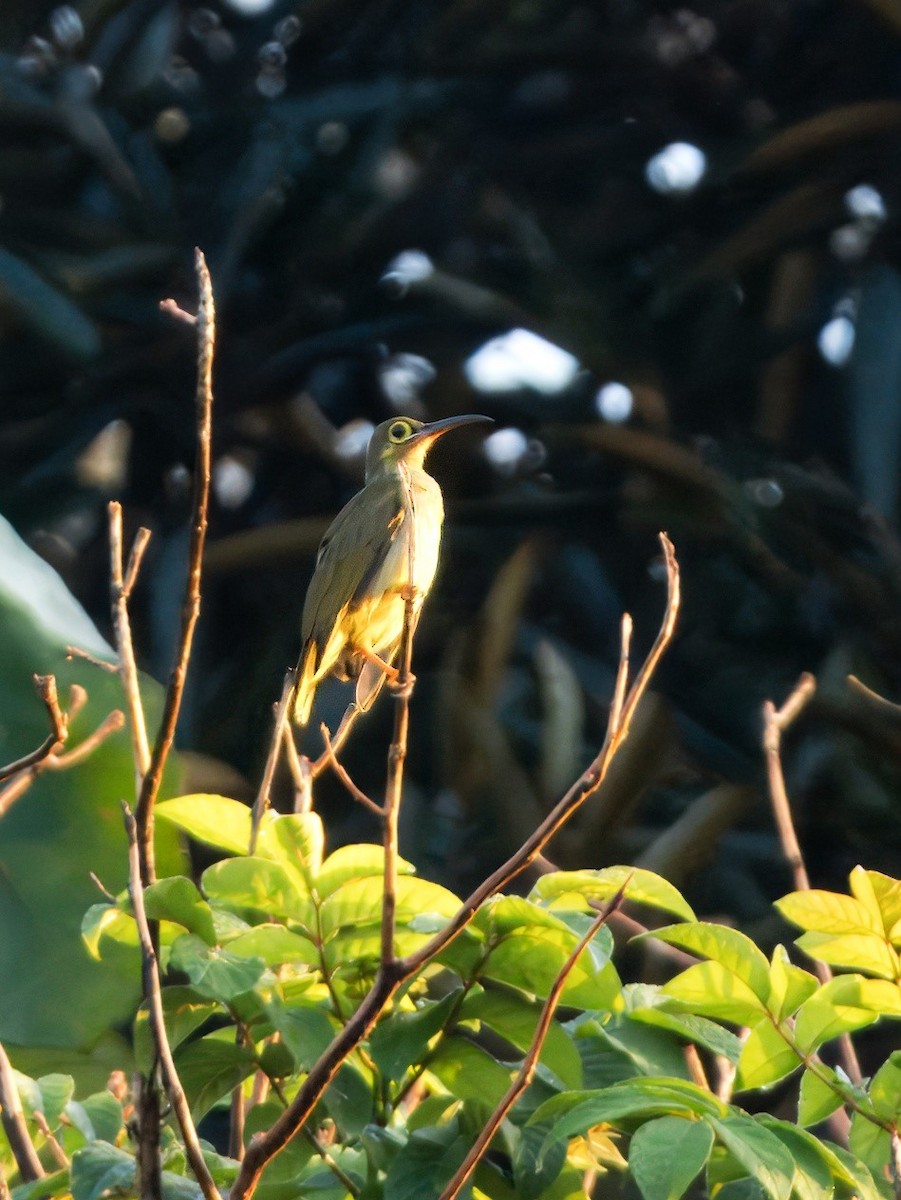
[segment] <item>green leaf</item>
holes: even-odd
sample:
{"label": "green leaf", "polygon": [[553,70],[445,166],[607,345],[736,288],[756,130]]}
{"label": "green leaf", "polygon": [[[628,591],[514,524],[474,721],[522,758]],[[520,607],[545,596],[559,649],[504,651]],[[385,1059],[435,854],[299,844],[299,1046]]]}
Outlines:
{"label": "green leaf", "polygon": [[752,940],[737,930],[726,926],[703,922],[690,922],[660,928],[640,935],[636,940],[652,937],[719,963],[749,989],[762,1003],[768,1000],[770,989],[770,967],[768,961]]}
{"label": "green leaf", "polygon": [[857,1156],[838,1146],[830,1143],[827,1148],[830,1152],[841,1165],[851,1183],[856,1200],[885,1200],[886,1193],[880,1190],[867,1166]]}
{"label": "green leaf", "polygon": [[[170,1046],[173,1051],[210,1018],[222,1012],[221,1006],[214,1000],[203,998],[191,988],[179,985],[162,988],[161,992],[166,1030]],[[136,1062],[140,1070],[149,1072],[156,1057],[156,1053],[146,1001],[137,1012],[134,1025],[134,1038]]]}
{"label": "green leaf", "polygon": [[792,1190],[794,1163],[789,1152],[777,1137],[753,1118],[745,1116],[731,1116],[721,1120],[713,1117],[707,1118],[717,1137],[729,1152],[773,1200],[789,1200]]}
{"label": "green leaf", "polygon": [[[524,1054],[530,1048],[542,1008],[517,996],[493,992],[474,992],[466,997],[459,1018],[461,1022],[474,1020],[485,1024]],[[581,1062],[578,1051],[569,1033],[555,1021],[551,1021],[539,1058],[540,1062],[555,1074],[562,1088],[579,1088],[582,1083]]]}
{"label": "green leaf", "polygon": [[859,900],[853,897],[818,889],[792,892],[776,902],[775,906],[788,921],[806,930],[835,935],[846,934],[880,934],[884,932],[879,916]]}
{"label": "green leaf", "polygon": [[527,1126],[520,1131],[513,1158],[513,1171],[516,1195],[524,1200],[531,1200],[542,1195],[559,1176],[566,1162],[567,1148],[564,1141],[547,1141],[547,1128],[541,1125]]}
{"label": "green leaf", "polygon": [[220,861],[203,872],[201,883],[205,894],[216,904],[239,913],[253,913],[281,919],[289,918],[298,921],[309,932],[315,930],[315,911],[306,893],[298,888],[297,880],[280,864],[254,855]]}
{"label": "green leaf", "polygon": [[279,863],[289,871],[299,872],[307,889],[321,868],[324,843],[324,833],[321,819],[315,812],[283,815],[275,814],[269,811],[260,827],[256,851],[258,855]]}
{"label": "green leaf", "polygon": [[801,1065],[802,1061],[773,1023],[771,1019],[767,1017],[757,1023],[750,1032],[744,1043],[738,1065],[736,1080],[736,1091],[767,1088],[787,1077]]}
{"label": "green leaf", "polygon": [[857,866],[852,872],[850,878],[851,889],[857,897],[869,907],[871,902],[863,897],[865,887],[867,896],[871,897],[878,911],[883,928],[888,937],[901,923],[901,881],[876,871],[865,871]]}
{"label": "green leaf", "polygon": [[796,939],[797,946],[813,959],[833,965],[866,972],[887,980],[895,980],[901,973],[901,959],[898,954],[887,942],[882,935],[857,933],[839,935],[817,932],[808,932]]}
{"label": "green leaf", "polygon": [[[862,1112],[855,1112],[852,1116],[849,1137],[850,1148],[867,1165],[877,1178],[887,1173],[891,1157],[891,1138],[888,1130],[877,1124]],[[874,1075],[869,1088],[869,1100],[874,1116],[890,1124],[898,1122],[901,1115],[901,1051],[895,1051]]]}
{"label": "green leaf", "polygon": [[371,1079],[367,1079],[356,1065],[346,1061],[340,1068],[323,1095],[322,1102],[344,1137],[357,1137],[369,1121],[373,1119],[373,1087]]}
{"label": "green leaf", "polygon": [[695,965],[682,972],[663,986],[662,991],[692,1012],[705,1016],[733,1022],[742,1025],[753,1025],[766,1015],[766,1006],[751,988],[726,967],[717,962],[704,962]]}
{"label": "green leaf", "polygon": [[[799,1096],[798,1123],[804,1127],[818,1124],[826,1119],[842,1105],[841,1093],[811,1071],[805,1069],[801,1079]],[[835,1072],[824,1064],[819,1064],[819,1071],[827,1073],[838,1085],[838,1078]]]}
{"label": "green leaf", "polygon": [[647,1119],[663,1115],[706,1116],[726,1116],[730,1109],[707,1091],[689,1082],[668,1078],[644,1077],[616,1083],[600,1091],[587,1091],[563,1093],[541,1104],[529,1120],[529,1124],[545,1122],[554,1123],[549,1137],[558,1138],[582,1134],[601,1122],[616,1123],[635,1118]]}
{"label": "green leaf", "polygon": [[869,1099],[875,1114],[889,1121],[897,1121],[901,1112],[901,1051],[894,1051],[872,1078],[869,1090]]}
{"label": "green leaf", "polygon": [[251,813],[248,807],[235,800],[215,794],[192,794],[170,799],[158,804],[155,809],[157,819],[172,825],[201,843],[235,854],[243,855],[248,852],[251,833]]}
{"label": "green leaf", "polygon": [[40,1108],[51,1130],[55,1128],[62,1113],[74,1094],[75,1084],[72,1076],[56,1073],[41,1076],[36,1082],[40,1092]]}
{"label": "green leaf", "polygon": [[[383,881],[381,876],[353,879],[343,884],[324,901],[320,910],[320,927],[324,938],[344,927],[357,927],[378,921],[382,903]],[[426,915],[434,915],[439,927],[443,927],[461,906],[458,898],[445,888],[415,876],[403,875],[397,879],[396,896],[396,918],[399,925],[406,925]]]}
{"label": "green leaf", "polygon": [[[316,876],[315,887],[318,897],[323,900],[330,896],[340,887],[351,880],[384,875],[384,851],[381,845],[362,843],[341,847],[328,856]],[[412,864],[402,859],[398,859],[398,873],[402,875],[412,874],[416,871]]]}
{"label": "green leaf", "polygon": [[444,1026],[460,997],[460,989],[456,989],[437,1001],[426,1000],[413,1012],[396,1012],[379,1022],[371,1036],[369,1046],[371,1056],[379,1070],[387,1079],[400,1080],[409,1069],[419,1063],[431,1040]]}
{"label": "green leaf", "polygon": [[120,1101],[107,1090],[86,1097],[81,1105],[91,1124],[93,1138],[111,1143],[115,1142],[122,1132],[124,1123],[123,1109]]}
{"label": "green leaf", "polygon": [[173,944],[170,961],[171,967],[186,974],[198,992],[227,1004],[242,993],[251,990],[260,979],[265,969],[262,959],[248,959],[217,947],[209,947],[201,939],[186,933]]}
{"label": "green leaf", "polygon": [[831,1168],[832,1158],[814,1136],[788,1122],[762,1116],[759,1122],[780,1140],[788,1151],[794,1163],[793,1192],[797,1200],[830,1200],[834,1193],[833,1173]]}
{"label": "green leaf", "polygon": [[[88,1050],[110,1029],[130,1019],[140,993],[140,958],[134,946],[107,940],[102,961],[89,957],[79,935],[84,912],[100,898],[90,872],[115,894],[128,883],[120,800],[134,792],[134,768],[128,732],[122,729],[65,771],[44,771],[35,778],[26,796],[3,814],[0,845],[0,1041],[18,1047]],[[66,646],[72,643],[109,662],[114,654],[56,572],[21,540],[7,520],[0,519],[0,762],[6,763],[37,747],[48,734],[47,712],[34,693],[32,673],[55,674],[62,707],[67,708],[70,685],[77,683],[86,689],[87,701],[71,722],[67,750],[76,749],[123,700],[119,678],[80,660],[66,661]],[[158,869],[163,874],[183,870],[183,856],[173,832],[160,829],[156,840]],[[163,694],[157,683],[142,677],[140,688],[149,728],[157,727]],[[179,768],[175,755],[163,783],[164,794],[171,794]]]}
{"label": "green leaf", "polygon": [[144,894],[145,907],[149,919],[168,920],[181,925],[211,946],[216,944],[217,939],[211,910],[192,881],[180,875],[163,879],[147,887]]}
{"label": "green leaf", "polygon": [[95,1142],[73,1153],[71,1164],[71,1182],[72,1200],[98,1200],[108,1192],[130,1192],[134,1190],[136,1163],[133,1156],[104,1142]]}
{"label": "green leaf", "polygon": [[775,947],[771,958],[770,969],[770,989],[768,1005],[777,1020],[782,1020],[793,1014],[807,998],[815,992],[819,985],[818,977],[792,964],[784,947],[780,944]]}
{"label": "green leaf", "polygon": [[664,1029],[676,1034],[683,1040],[701,1046],[737,1064],[741,1049],[741,1042],[737,1036],[712,1020],[689,1013],[669,1010],[666,1006],[670,1000],[654,985],[630,985],[624,989],[625,1011],[632,1021]]}
{"label": "green leaf", "polygon": [[66,1198],[71,1197],[70,1176],[70,1170],[66,1168],[61,1170],[51,1173],[29,1183],[17,1185],[11,1189],[12,1200],[46,1200],[47,1197],[59,1195]]}
{"label": "green leaf", "polygon": [[274,1026],[291,1052],[300,1069],[309,1070],[333,1040],[338,1028],[337,1024],[319,1003],[312,1002],[287,1005],[277,998],[268,1005],[267,1011]]}
{"label": "green leaf", "polygon": [[825,1043],[843,1033],[866,1027],[878,1019],[878,1012],[865,1005],[865,998],[873,993],[863,986],[876,981],[867,981],[856,975],[837,976],[817,990],[798,1010],[795,1026],[795,1042],[803,1054],[811,1053]]}
{"label": "green leaf", "polygon": [[314,968],[319,966],[319,952],[311,940],[287,929],[282,924],[266,923],[254,927],[227,942],[227,948],[231,954],[242,957],[260,959],[269,967],[290,963],[302,963]]}
{"label": "green leaf", "polygon": [[667,1076],[688,1079],[688,1072],[682,1045],[664,1031],[633,1020],[629,1017],[618,1016],[609,1020],[598,1029],[598,1036],[629,1059],[639,1074],[651,1077]]}
{"label": "green leaf", "polygon": [[471,1139],[459,1133],[455,1124],[442,1127],[422,1129],[413,1133],[405,1146],[394,1158],[385,1179],[384,1195],[392,1200],[435,1200],[464,1158],[470,1146]]}
{"label": "green leaf", "polygon": [[665,1116],[647,1122],[632,1136],[629,1153],[629,1167],[644,1200],[680,1200],[708,1159],[714,1139],[711,1129],[704,1122],[672,1116]]}
{"label": "green leaf", "polygon": [[502,1065],[484,1049],[459,1036],[452,1035],[442,1040],[429,1064],[429,1069],[452,1095],[461,1100],[472,1101],[489,1108],[495,1107],[509,1087],[512,1076],[510,1069]]}
{"label": "green leaf", "polygon": [[180,1048],[176,1055],[176,1067],[189,1101],[194,1122],[198,1121],[221,1099],[228,1094],[256,1069],[256,1061],[250,1050],[235,1043],[233,1031],[229,1042],[213,1035],[192,1042]]}
{"label": "green leaf", "polygon": [[601,902],[611,899],[622,886],[626,884],[625,894],[627,899],[671,913],[688,921],[695,921],[694,912],[675,887],[665,879],[646,869],[627,866],[613,866],[594,871],[555,872],[541,877],[528,898],[559,908],[574,905],[583,909],[589,900]]}

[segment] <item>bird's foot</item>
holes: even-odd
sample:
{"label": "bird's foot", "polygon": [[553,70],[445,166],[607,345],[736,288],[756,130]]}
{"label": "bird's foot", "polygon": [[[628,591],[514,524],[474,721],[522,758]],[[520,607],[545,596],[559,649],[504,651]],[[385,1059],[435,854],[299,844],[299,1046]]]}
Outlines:
{"label": "bird's foot", "polygon": [[416,681],[416,676],[409,672],[402,680],[399,670],[395,669],[393,677],[388,678],[386,685],[391,693],[398,697],[404,698],[409,700],[412,694]]}

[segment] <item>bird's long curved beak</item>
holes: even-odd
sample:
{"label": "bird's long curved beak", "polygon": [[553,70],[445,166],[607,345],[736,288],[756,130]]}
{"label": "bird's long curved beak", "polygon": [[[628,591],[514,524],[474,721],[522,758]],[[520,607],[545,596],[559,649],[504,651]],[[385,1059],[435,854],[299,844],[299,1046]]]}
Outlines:
{"label": "bird's long curved beak", "polygon": [[450,417],[426,424],[417,433],[412,441],[419,442],[423,441],[432,442],[448,431],[464,425],[478,423],[493,423],[493,418],[477,414],[465,414]]}

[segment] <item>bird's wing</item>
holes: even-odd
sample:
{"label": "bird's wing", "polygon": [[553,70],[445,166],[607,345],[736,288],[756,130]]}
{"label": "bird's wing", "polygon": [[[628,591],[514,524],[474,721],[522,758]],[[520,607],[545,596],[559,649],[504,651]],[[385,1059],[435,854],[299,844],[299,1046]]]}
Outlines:
{"label": "bird's wing", "polygon": [[394,481],[387,480],[369,485],[350,500],[326,532],[319,549],[316,568],[307,593],[301,624],[302,644],[315,643],[320,652],[332,631],[337,615],[344,607],[365,596],[368,586],[376,576],[404,522],[404,508],[398,485]]}

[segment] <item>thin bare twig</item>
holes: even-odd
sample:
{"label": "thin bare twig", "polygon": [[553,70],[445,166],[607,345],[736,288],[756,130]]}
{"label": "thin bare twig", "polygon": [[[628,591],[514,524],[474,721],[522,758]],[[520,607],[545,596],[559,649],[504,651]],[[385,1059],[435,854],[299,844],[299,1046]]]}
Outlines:
{"label": "thin bare twig", "polygon": [[353,798],[359,803],[381,819],[385,816],[384,809],[359,788],[344,767],[336,757],[332,741],[326,726],[322,724],[320,728],[330,763],[335,773]]}
{"label": "thin bare twig", "polygon": [[51,731],[42,743],[34,750],[20,758],[0,768],[0,781],[10,778],[39,764],[55,752],[66,740],[68,733],[68,717],[60,708],[55,677],[51,675],[35,675],[33,679],[39,697],[46,707],[51,727]]}
{"label": "thin bare twig", "polygon": [[144,995],[148,1004],[155,1045],[164,1069],[169,1099],[181,1131],[189,1164],[200,1188],[206,1200],[222,1200],[206,1164],[187,1100],[176,1069],[165,1025],[158,961],[144,905],[144,889],[142,881],[137,822],[128,805],[122,803],[129,846],[129,892],[141,945],[143,969]]}
{"label": "thin bare twig", "polygon": [[91,754],[110,735],[125,727],[125,716],[121,710],[112,710],[98,727],[73,749],[62,754],[51,755],[47,762],[47,769],[53,770],[66,769],[81,762]]}
{"label": "thin bare twig", "polygon": [[[128,609],[128,598],[136,580],[132,577],[127,591],[123,569],[122,508],[118,501],[111,501],[108,506],[110,554],[110,590],[111,610],[118,662],[117,670],[124,695],[134,761],[136,793],[138,793],[149,766],[150,754],[143,706],[141,700]],[[129,562],[129,568],[136,559],[133,550]]]}
{"label": "thin bare twig", "polygon": [[607,921],[609,917],[621,904],[628,882],[627,880],[595,918],[566,961],[556,977],[544,1004],[528,1051],[516,1077],[480,1132],[474,1144],[437,1200],[455,1200],[488,1149],[492,1139],[519,1098],[529,1085],[534,1075],[540,1055],[564,987],[581,954]]}
{"label": "thin bare twig", "polygon": [[0,1118],[23,1182],[30,1182],[44,1177],[46,1173],[42,1165],[29,1135],[21,1102],[11,1066],[4,1047],[0,1043]]}
{"label": "thin bare twig", "polygon": [[198,316],[185,310],[172,298],[167,298],[159,301],[159,309],[163,312],[177,320],[193,326],[198,323]]}
{"label": "thin bare twig", "polygon": [[364,1039],[395,992],[448,944],[470,923],[482,902],[508,884],[531,863],[578,808],[600,786],[620,745],[628,737],[630,721],[649,683],[653,671],[673,637],[679,605],[679,572],[672,545],[664,533],[660,535],[667,570],[668,600],[660,630],[648,656],[626,696],[618,729],[608,734],[598,755],[519,850],[467,898],[447,926],[416,952],[405,957],[381,962],[374,982],[358,1008],[315,1063],[287,1108],[267,1131],[250,1144],[230,1193],[230,1200],[247,1200],[253,1194],[265,1165],[291,1140],[306,1122],[327,1087],[350,1052]]}
{"label": "thin bare twig", "polygon": [[[331,739],[333,753],[336,754],[340,752],[362,710],[357,706],[356,702],[351,702],[345,711],[337,730]],[[322,754],[311,764],[310,771],[311,779],[315,780],[330,763],[330,754],[326,751]]]}
{"label": "thin bare twig", "polygon": [[118,674],[118,663],[101,659],[79,647],[69,644],[66,648],[66,657],[68,661],[77,658],[87,662],[96,667],[110,674]]}
{"label": "thin bare twig", "polygon": [[153,838],[155,802],[175,733],[201,600],[200,588],[203,553],[206,538],[211,471],[212,442],[212,368],[215,343],[215,310],[210,276],[203,253],[198,248],[195,252],[195,265],[200,291],[197,325],[198,357],[196,398],[197,420],[197,452],[194,470],[194,488],[186,586],[182,607],[179,643],[168,684],[162,720],[151,755],[149,767],[144,775],[135,810],[142,864],[142,880],[146,886],[155,878]]}
{"label": "thin bare twig", "polygon": [[281,696],[275,710],[274,727],[266,762],[257,794],[253,806],[249,850],[249,854],[254,854],[261,821],[270,803],[270,792],[279,754],[283,741],[283,731],[286,727],[288,712],[296,682],[294,670],[289,670],[285,674]]}
{"label": "thin bare twig", "polygon": [[51,1154],[58,1167],[68,1169],[71,1163],[62,1146],[53,1133],[44,1114],[40,1109],[36,1109],[33,1115],[34,1121],[45,1140]]}
{"label": "thin bare twig", "polygon": [[[765,701],[762,708],[763,718],[762,746],[766,763],[769,793],[782,850],[792,872],[795,889],[799,891],[810,890],[810,881],[794,824],[781,761],[781,735],[798,717],[816,691],[816,680],[810,673],[804,673],[782,707],[777,709],[771,700]],[[838,1039],[838,1048],[844,1069],[852,1082],[859,1085],[863,1078],[856,1052],[849,1034],[844,1032]],[[833,977],[831,970],[825,962],[814,959],[814,968],[820,983],[828,983]]]}

